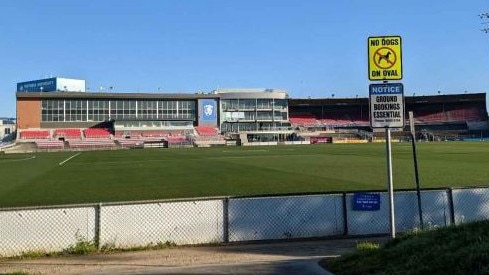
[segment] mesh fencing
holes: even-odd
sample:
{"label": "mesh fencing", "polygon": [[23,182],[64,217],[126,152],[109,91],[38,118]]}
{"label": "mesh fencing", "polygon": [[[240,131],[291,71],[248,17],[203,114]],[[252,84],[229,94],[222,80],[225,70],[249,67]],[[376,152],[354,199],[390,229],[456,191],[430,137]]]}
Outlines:
{"label": "mesh fencing", "polygon": [[95,223],[96,207],[74,207],[43,209],[32,209],[5,211],[0,211],[0,255],[11,256],[33,251],[40,252],[60,251],[74,244],[79,240],[94,240],[96,232],[95,227]]}
{"label": "mesh fencing", "polygon": [[322,237],[342,234],[344,223],[343,216],[342,195],[317,195],[313,196],[299,196],[233,199],[229,201],[228,213],[229,217],[229,241],[242,241],[276,239],[304,238],[309,237]]}
{"label": "mesh fencing", "polygon": [[[419,229],[434,228],[451,224],[450,217],[451,212],[450,207],[449,196],[446,190],[430,190],[420,192],[421,204],[421,214],[418,205],[418,197],[415,191],[394,192],[394,216],[396,232],[406,232]],[[353,194],[347,194],[347,209],[348,235],[386,234],[390,233],[390,209],[388,193],[374,193],[379,195],[380,199],[380,206],[378,211],[359,211],[353,209]]]}
{"label": "mesh fencing", "polygon": [[223,242],[224,223],[223,214],[223,200],[211,200],[207,201],[165,202],[138,204],[106,205],[101,208],[100,218],[101,222],[100,237],[100,244],[103,246],[128,247],[135,246],[154,245],[162,243],[183,244],[195,244]]}
{"label": "mesh fencing", "polygon": [[457,189],[452,191],[452,195],[454,208],[454,220],[455,224],[467,223],[468,222],[483,220],[489,219],[489,188],[477,188],[473,189]]}
{"label": "mesh fencing", "polygon": [[347,226],[348,234],[353,235],[382,234],[387,234],[389,231],[389,202],[388,197],[386,193],[369,193],[372,194],[379,195],[380,199],[379,203],[380,203],[379,209],[376,211],[368,211],[354,210],[354,194],[346,194],[347,222]]}
{"label": "mesh fencing", "polygon": [[[0,256],[13,256],[28,252],[56,252],[69,248],[81,241],[93,242],[100,248],[125,248],[164,244],[200,244],[263,240],[293,239],[347,235],[390,234],[389,201],[387,192],[372,192],[379,197],[379,208],[372,211],[360,211],[354,207],[354,193],[241,198],[222,198],[181,201],[160,201],[37,208],[0,209]],[[422,222],[424,229],[489,219],[489,188],[476,188],[474,189],[460,189],[426,190],[421,192]],[[397,232],[405,232],[421,228],[417,197],[417,193],[412,190],[394,193],[395,228]]]}

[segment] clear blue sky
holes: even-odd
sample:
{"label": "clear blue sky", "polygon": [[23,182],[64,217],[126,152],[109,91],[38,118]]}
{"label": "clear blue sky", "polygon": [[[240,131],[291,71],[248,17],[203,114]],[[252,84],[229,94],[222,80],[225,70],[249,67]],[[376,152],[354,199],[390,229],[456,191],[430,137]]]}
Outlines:
{"label": "clear blue sky", "polygon": [[489,2],[481,0],[439,0],[383,1],[348,0],[344,1],[250,0],[243,1],[213,0],[118,1],[44,0],[30,1],[6,0],[0,2],[0,62],[2,68],[0,78],[0,116],[15,116],[15,97],[16,83],[53,76],[85,79],[90,90],[113,86],[115,92],[155,92],[160,88],[162,92],[207,92],[219,88],[278,88],[287,90],[292,98],[317,97],[368,97],[367,40],[368,36],[400,35],[403,40],[403,81],[406,95],[435,95],[439,90],[443,93],[484,92],[489,90],[489,36],[479,30],[486,26],[477,14],[489,11]]}

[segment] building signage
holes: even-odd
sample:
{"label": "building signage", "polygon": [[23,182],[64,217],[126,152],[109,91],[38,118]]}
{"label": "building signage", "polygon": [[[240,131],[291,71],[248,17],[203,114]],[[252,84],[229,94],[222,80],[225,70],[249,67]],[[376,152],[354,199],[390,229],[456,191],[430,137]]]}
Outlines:
{"label": "building signage", "polygon": [[402,79],[402,65],[401,36],[383,36],[379,37],[368,37],[368,66],[369,80],[375,81],[376,80],[398,80]]}
{"label": "building signage", "polygon": [[369,90],[370,124],[372,128],[404,128],[404,98],[403,83],[384,83],[382,84],[369,84]]}
{"label": "building signage", "polygon": [[41,92],[56,91],[57,84],[56,83],[56,78],[50,78],[48,79],[44,79],[32,81],[17,83],[17,91],[20,92]]}
{"label": "building signage", "polygon": [[215,121],[217,117],[217,112],[216,101],[214,100],[201,100],[201,112],[200,116],[201,120],[210,121]]}
{"label": "building signage", "polygon": [[378,211],[380,208],[380,195],[378,194],[364,193],[354,193],[353,198],[353,210],[356,211]]}

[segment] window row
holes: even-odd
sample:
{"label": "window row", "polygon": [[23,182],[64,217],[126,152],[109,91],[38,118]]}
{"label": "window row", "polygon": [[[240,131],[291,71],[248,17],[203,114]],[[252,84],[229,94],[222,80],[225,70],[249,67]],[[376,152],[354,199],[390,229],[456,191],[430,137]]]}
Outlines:
{"label": "window row", "polygon": [[287,99],[229,99],[225,100],[221,100],[222,108],[224,110],[245,110],[266,109],[283,109],[287,108],[288,104]]}
{"label": "window row", "polygon": [[56,121],[103,121],[109,119],[119,120],[124,119],[187,119],[194,120],[196,116],[196,101],[160,101],[140,100],[136,101],[132,100],[64,100],[50,99],[42,101],[41,116],[43,122]]}

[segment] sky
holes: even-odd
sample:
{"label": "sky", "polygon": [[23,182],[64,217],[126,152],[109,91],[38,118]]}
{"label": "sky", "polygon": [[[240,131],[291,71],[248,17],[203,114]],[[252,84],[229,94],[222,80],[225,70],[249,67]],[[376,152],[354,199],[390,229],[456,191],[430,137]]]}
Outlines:
{"label": "sky", "polygon": [[489,26],[489,19],[482,19],[477,15],[489,11],[489,2],[481,0],[448,0],[375,1],[355,0],[334,1],[316,0],[305,1],[291,0],[166,0],[162,1],[106,0],[0,0],[0,117],[15,117],[15,83],[51,77],[85,79],[89,90],[94,92],[113,87],[113,92],[176,93],[209,92],[219,88],[273,88],[286,90],[291,98],[329,98],[368,97],[369,91],[367,42],[368,36],[402,36],[402,59],[404,91],[406,96],[485,92],[489,90],[489,35],[480,30]]}

